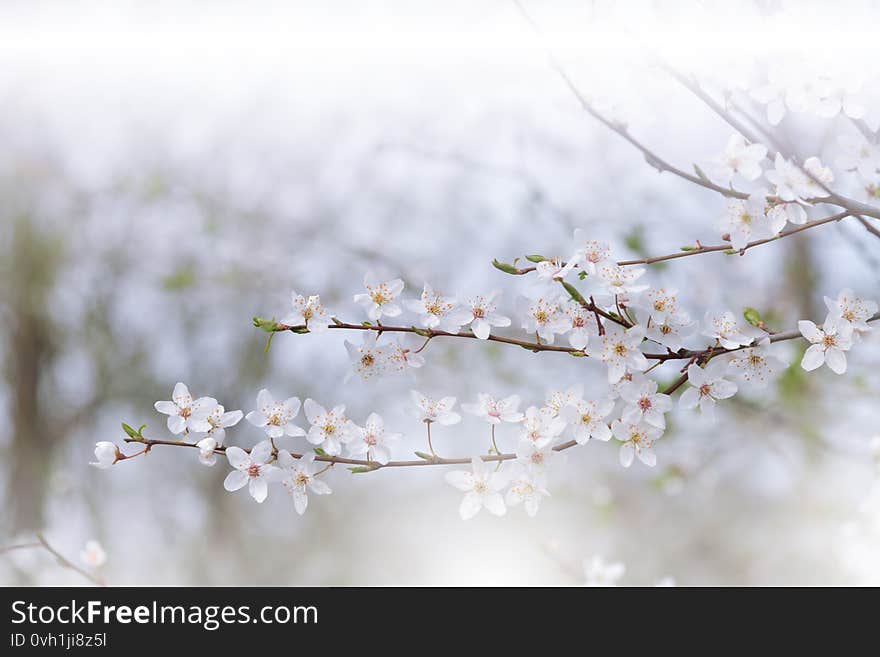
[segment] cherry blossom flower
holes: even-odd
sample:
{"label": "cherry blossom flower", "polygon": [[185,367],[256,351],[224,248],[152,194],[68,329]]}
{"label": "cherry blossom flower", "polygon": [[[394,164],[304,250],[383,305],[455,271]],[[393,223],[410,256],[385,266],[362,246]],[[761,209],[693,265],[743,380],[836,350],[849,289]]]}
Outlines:
{"label": "cherry blossom flower", "polygon": [[720,313],[707,312],[704,318],[703,335],[717,340],[720,345],[726,349],[736,349],[743,346],[748,346],[756,339],[767,334],[748,324],[741,324],[730,311]]}
{"label": "cherry blossom flower", "polygon": [[306,436],[307,440],[314,445],[319,445],[329,455],[338,455],[341,451],[341,445],[348,442],[352,435],[353,423],[345,417],[345,405],[337,405],[329,411],[311,399],[306,399],[304,406],[305,414],[311,426]]}
{"label": "cherry blossom flower", "polygon": [[813,322],[806,320],[800,320],[797,327],[801,333],[811,344],[806,351],[801,363],[804,370],[811,371],[826,363],[835,374],[844,374],[847,368],[845,352],[851,348],[853,328],[848,324],[839,324],[830,316],[820,330]]}
{"label": "cherry blossom flower", "polygon": [[669,314],[660,322],[650,322],[645,331],[645,337],[676,352],[683,347],[683,339],[693,334],[697,327],[696,322],[692,321],[687,313],[681,312],[674,314]]}
{"label": "cherry blossom flower", "polygon": [[543,260],[537,263],[535,269],[537,279],[543,283],[555,282],[563,279],[570,269],[566,263],[559,257],[554,257]]}
{"label": "cherry blossom flower", "polygon": [[284,401],[276,401],[270,392],[266,389],[261,389],[257,397],[257,409],[248,413],[245,418],[253,425],[262,428],[270,438],[279,438],[285,435],[294,437],[306,435],[304,430],[298,426],[293,424],[293,420],[299,412],[301,405],[299,398],[291,397]]}
{"label": "cherry blossom flower", "polygon": [[250,494],[256,502],[261,503],[266,499],[268,492],[268,483],[276,478],[279,469],[269,463],[272,458],[273,449],[268,439],[260,442],[252,448],[249,454],[242,449],[234,446],[227,448],[225,453],[229,463],[234,469],[227,476],[224,481],[224,487],[227,491],[234,492],[248,485]]}
{"label": "cherry blossom flower", "polygon": [[286,449],[278,452],[278,463],[280,467],[280,471],[278,475],[284,488],[293,499],[296,512],[301,515],[305,512],[308,505],[308,498],[307,493],[311,492],[317,495],[331,494],[331,490],[327,483],[316,477],[319,465],[315,460],[315,453],[304,454],[301,458],[294,458]]}
{"label": "cherry blossom flower", "polygon": [[414,412],[415,417],[421,421],[428,423],[436,423],[447,426],[456,424],[461,421],[461,416],[452,410],[456,402],[456,398],[451,396],[445,397],[436,402],[417,391],[411,390],[411,399],[415,407]]}
{"label": "cherry blossom flower", "polygon": [[829,312],[829,316],[840,325],[848,324],[853,330],[854,337],[871,330],[870,326],[866,321],[878,312],[878,305],[875,301],[862,299],[854,294],[852,290],[847,288],[840,291],[835,300],[824,296],[824,301]]}
{"label": "cherry blossom flower", "polygon": [[517,459],[517,463],[536,476],[540,476],[544,475],[549,467],[558,462],[563,462],[565,459],[565,455],[553,449],[552,445],[548,443],[540,446],[531,440],[527,439],[523,439],[519,443],[515,452]]}
{"label": "cherry blossom flower", "polygon": [[643,422],[634,424],[619,420],[615,420],[612,424],[611,429],[615,437],[622,442],[619,453],[619,460],[622,466],[628,469],[636,456],[646,466],[653,467],[656,463],[656,456],[652,450],[654,442],[662,436],[662,430]]}
{"label": "cherry blossom flower", "polygon": [[118,448],[114,443],[107,441],[98,441],[94,451],[96,462],[90,462],[90,464],[100,469],[107,469],[116,463],[120,455]]}
{"label": "cherry blossom flower", "polygon": [[497,306],[496,300],[500,295],[500,291],[494,291],[487,296],[476,296],[468,299],[467,304],[470,308],[471,318],[463,324],[470,323],[471,329],[476,337],[483,340],[487,339],[490,335],[492,327],[507,327],[511,325],[511,319],[496,312]]}
{"label": "cherry blossom flower", "polygon": [[491,394],[479,393],[477,404],[462,404],[462,409],[466,412],[477,416],[492,424],[498,425],[502,422],[516,423],[523,422],[524,414],[518,411],[521,402],[520,397],[515,395],[497,400]]}
{"label": "cherry blossom flower", "polygon": [[783,370],[787,366],[782,360],[770,353],[770,341],[769,337],[763,337],[755,346],[748,349],[737,351],[729,361],[730,371],[736,374],[741,380],[760,388],[764,387],[777,371]]}
{"label": "cherry blossom flower", "polygon": [[385,347],[378,346],[378,335],[372,331],[366,331],[362,338],[361,344],[357,345],[345,340],[344,345],[349,355],[352,369],[346,378],[356,375],[365,381],[382,374],[388,370],[389,362],[389,357]]}
{"label": "cherry blossom flower", "polygon": [[544,486],[542,479],[521,466],[514,470],[510,485],[505,497],[506,505],[513,507],[523,503],[526,512],[529,517],[533,517],[537,514],[542,498],[551,495]]}
{"label": "cherry blossom flower", "polygon": [[767,208],[766,215],[771,228],[775,234],[785,226],[786,222],[798,225],[804,224],[807,220],[807,214],[803,206],[795,202],[774,202]]}
{"label": "cherry blossom flower", "polygon": [[590,560],[584,560],[584,569],[586,580],[586,586],[599,587],[612,587],[616,586],[618,581],[624,574],[626,569],[624,563],[606,563],[604,559],[600,556],[595,556]]}
{"label": "cherry blossom flower", "polygon": [[679,314],[676,289],[654,288],[648,288],[642,293],[634,297],[631,304],[634,308],[644,310],[648,313],[651,319],[652,323],[661,322],[670,315]]}
{"label": "cherry blossom flower", "polygon": [[203,465],[212,466],[216,464],[216,456],[215,451],[218,446],[218,442],[212,437],[208,436],[198,441],[196,444],[199,450],[199,460]]}
{"label": "cherry blossom flower", "polygon": [[177,435],[189,430],[198,431],[208,431],[205,427],[206,418],[217,403],[216,399],[205,397],[195,400],[184,383],[178,382],[174,388],[171,401],[158,401],[153,405],[157,411],[168,416],[167,425],[170,432]]}
{"label": "cherry blossom flower", "polygon": [[568,405],[574,404],[583,399],[583,385],[576,384],[564,390],[549,390],[545,396],[545,409],[549,410],[552,417],[560,416]]}
{"label": "cherry blossom flower", "polygon": [[660,429],[665,429],[666,425],[664,414],[672,410],[672,401],[669,395],[657,392],[658,383],[650,378],[642,382],[630,382],[621,386],[620,391],[620,396],[627,404],[622,414],[622,420],[627,423],[635,425],[644,420],[647,424]]}
{"label": "cherry blossom flower", "polygon": [[564,419],[543,411],[535,406],[531,406],[526,411],[522,427],[521,439],[540,447],[548,445],[565,430],[566,424]]}
{"label": "cherry blossom flower", "polygon": [[363,285],[367,292],[354,295],[354,301],[364,307],[370,320],[377,321],[383,316],[396,317],[402,313],[402,309],[395,301],[405,287],[401,278],[383,282],[374,282],[369,272],[364,278]]}
{"label": "cherry blossom flower", "polygon": [[402,374],[410,368],[419,368],[424,365],[425,360],[421,353],[417,353],[422,344],[415,346],[415,339],[411,336],[404,335],[388,343],[384,346],[383,351],[386,357],[386,367],[388,371],[399,374]]}
{"label": "cherry blossom flower", "polygon": [[486,464],[479,457],[474,456],[471,461],[472,471],[454,471],[446,473],[445,478],[448,483],[459,490],[465,492],[459,511],[461,518],[467,520],[473,517],[484,507],[493,515],[502,516],[506,514],[506,506],[501,492],[507,484],[508,474],[504,471],[490,472]]}
{"label": "cherry blossom flower", "polygon": [[319,295],[313,295],[305,297],[293,291],[291,295],[292,303],[292,311],[280,319],[280,323],[289,326],[305,325],[309,331],[319,332],[327,329],[331,322],[330,314],[321,304]]}
{"label": "cherry blossom flower", "polygon": [[426,283],[419,299],[405,301],[406,308],[419,315],[419,321],[422,327],[454,333],[460,332],[461,326],[472,320],[472,313],[459,305],[455,299],[444,296],[442,293],[434,291],[432,287]]}
{"label": "cherry blossom flower", "polygon": [[101,544],[95,540],[90,540],[85,543],[84,547],[80,552],[80,558],[89,568],[99,568],[105,564],[107,560],[107,555]]}
{"label": "cherry blossom flower", "polygon": [[845,135],[839,138],[839,143],[842,151],[836,161],[837,166],[844,170],[857,172],[864,179],[870,181],[875,179],[880,168],[880,148],[860,136]]}
{"label": "cherry blossom flower", "polygon": [[[757,238],[769,237],[775,234],[777,225],[772,226],[765,212],[765,196],[764,191],[750,195],[747,200],[735,199],[728,199],[726,214],[722,219],[719,227],[722,233],[729,235],[732,248],[739,250],[745,248],[752,239]],[[780,231],[782,226],[777,226]]]}
{"label": "cherry blossom flower", "polygon": [[[815,197],[825,196],[826,194],[816,181],[826,185],[834,181],[831,170],[823,166],[818,158],[811,157],[804,161],[803,169],[795,164],[785,159],[781,154],[777,153],[775,158],[774,169],[766,172],[766,179],[777,187],[775,193],[782,201],[805,201],[810,198]],[[814,181],[807,173],[812,174]]]}
{"label": "cherry blossom flower", "polygon": [[395,433],[386,433],[384,421],[382,417],[376,413],[370,413],[363,428],[354,424],[351,429],[352,436],[348,445],[350,457],[358,457],[366,455],[384,466],[391,458],[390,444],[399,440],[403,434]]}
{"label": "cherry blossom flower", "polygon": [[572,301],[564,305],[564,313],[570,326],[567,335],[570,345],[576,349],[583,350],[589,342],[590,336],[598,334],[598,329],[593,315],[589,312],[578,302]]}
{"label": "cherry blossom flower", "polygon": [[598,401],[588,400],[579,400],[566,407],[565,413],[567,422],[574,427],[574,436],[577,443],[581,445],[586,444],[591,438],[607,442],[612,436],[611,431],[605,420],[611,413],[615,404],[614,400],[609,397]]}
{"label": "cherry blossom flower", "polygon": [[734,175],[737,174],[747,181],[752,182],[758,179],[762,174],[761,161],[767,156],[767,148],[761,144],[751,144],[741,135],[737,133],[730,136],[724,151],[713,160],[713,174],[723,185],[729,185],[733,179]]}
{"label": "cherry blossom flower", "polygon": [[605,335],[598,338],[598,344],[592,345],[589,350],[589,355],[601,360],[607,367],[608,382],[614,384],[622,378],[628,369],[635,371],[645,371],[648,366],[647,360],[639,349],[645,335],[644,326],[638,325],[628,329],[624,329],[615,324],[610,324],[605,326]]}
{"label": "cherry blossom flower", "polygon": [[766,83],[752,89],[750,94],[759,102],[766,105],[767,120],[773,126],[779,125],[786,112],[787,98],[790,91],[795,88],[798,82],[794,67],[787,62],[773,65],[768,72],[768,79]]}
{"label": "cherry blossom flower", "polygon": [[597,276],[603,283],[607,291],[613,295],[635,295],[646,290],[649,286],[636,284],[636,282],[647,271],[642,267],[620,266],[615,263],[607,261],[597,266]]}
{"label": "cherry blossom flower", "polygon": [[594,275],[600,265],[609,262],[611,258],[611,248],[607,243],[588,238],[587,232],[582,229],[575,229],[573,239],[578,248],[566,264],[561,276],[563,279],[574,267],[579,266],[588,275]]}
{"label": "cherry blossom flower", "polygon": [[553,344],[555,335],[563,333],[568,330],[569,324],[562,311],[560,303],[557,297],[550,297],[540,296],[535,299],[522,298],[519,303],[525,317],[522,323],[522,328],[530,333],[536,333],[546,344]]}
{"label": "cherry blossom flower", "polygon": [[224,407],[217,403],[210,411],[205,419],[206,425],[208,428],[206,437],[214,439],[218,445],[222,445],[225,439],[227,428],[237,425],[243,417],[242,411],[238,410],[226,412]]}
{"label": "cherry blossom flower", "polygon": [[714,410],[716,401],[733,397],[738,389],[736,384],[724,378],[729,370],[729,363],[723,359],[717,358],[708,362],[704,368],[694,363],[688,367],[687,374],[690,387],[683,393],[679,400],[679,407],[686,409],[692,409],[699,406],[701,413],[709,417],[714,417]]}

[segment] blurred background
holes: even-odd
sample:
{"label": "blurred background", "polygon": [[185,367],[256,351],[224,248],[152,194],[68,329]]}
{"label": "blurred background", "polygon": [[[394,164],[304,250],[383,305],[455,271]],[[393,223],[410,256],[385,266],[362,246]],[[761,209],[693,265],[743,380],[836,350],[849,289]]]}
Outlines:
{"label": "blurred background", "polygon": [[[302,518],[278,488],[263,505],[223,490],[226,463],[205,469],[189,451],[167,448],[103,471],[88,466],[96,440],[121,441],[120,421],[147,425],[146,436],[170,438],[152,402],[168,398],[177,380],[233,409],[253,410],[258,389],[346,406],[357,422],[377,410],[390,429],[406,434],[394,456],[424,448],[423,428],[404,412],[409,388],[471,402],[478,392],[521,395],[526,405],[542,403],[546,390],[583,383],[588,392],[604,387],[604,371],[590,361],[468,341],[434,340],[425,352],[427,365],[410,377],[342,384],[349,366],[342,335],[276,335],[269,353],[250,317],[282,315],[291,291],[318,293],[337,316],[354,322],[365,318],[353,301],[365,272],[405,279],[410,297],[425,283],[462,296],[501,288],[505,313],[532,283],[494,270],[489,263],[533,253],[567,256],[576,226],[612,243],[619,257],[672,252],[697,239],[716,244],[722,198],[648,166],[634,149],[586,115],[550,66],[543,46],[553,47],[582,89],[656,151],[685,170],[723,150],[731,129],[649,61],[644,45],[666,44],[665,56],[720,81],[760,73],[766,55],[833,50],[843,67],[870,68],[864,42],[842,25],[876,26],[877,3],[818,3],[526,2],[545,35],[541,39],[511,2],[40,2],[5,0],[0,10],[0,545],[32,540],[37,530],[73,562],[87,540],[98,539],[109,556],[100,572],[110,584],[309,585],[581,584],[583,559],[598,555],[627,564],[623,584],[648,585],[670,575],[679,584],[880,584],[880,493],[873,437],[880,434],[880,349],[876,336],[856,346],[846,376],[800,370],[798,343],[779,344],[776,353],[794,364],[764,391],[745,391],[725,406],[715,426],[676,409],[658,449],[658,467],[619,468],[615,446],[596,442],[569,452],[536,519],[515,507],[502,519],[484,513],[465,523],[457,515],[460,493],[444,483],[444,468],[398,469],[353,476],[341,467],[327,475],[334,494],[313,499]],[[714,254],[653,266],[645,280],[679,289],[682,304],[697,318],[708,309],[757,307],[776,329],[824,316],[822,297],[849,286],[868,298],[880,297],[880,242],[857,223],[841,222],[734,257]],[[39,549],[0,554],[0,584],[86,584]],[[789,114],[778,131],[804,155],[824,154],[848,122]],[[467,416],[460,425],[434,432],[440,455],[467,455],[488,446],[487,425]],[[229,442],[249,447],[262,436],[244,421],[229,432]],[[514,449],[515,430],[499,431],[502,450]],[[789,24],[788,36],[766,29]]]}

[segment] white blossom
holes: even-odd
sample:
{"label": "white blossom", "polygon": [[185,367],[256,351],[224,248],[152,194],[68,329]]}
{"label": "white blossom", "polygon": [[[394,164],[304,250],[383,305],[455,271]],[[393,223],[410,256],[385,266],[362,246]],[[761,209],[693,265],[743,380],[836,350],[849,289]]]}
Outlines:
{"label": "white blossom", "polygon": [[436,292],[427,282],[419,299],[406,301],[405,305],[411,311],[419,315],[419,323],[426,328],[455,333],[460,332],[461,326],[473,319],[470,311],[460,306],[454,298],[444,296],[441,292]]}
{"label": "white blossom", "polygon": [[174,388],[171,401],[157,401],[153,407],[160,413],[168,415],[167,426],[170,432],[177,435],[189,430],[197,432],[208,431],[205,425],[207,417],[211,411],[217,404],[217,400],[209,397],[205,397],[195,400],[184,383],[178,382]]}
{"label": "white blossom", "polygon": [[766,179],[776,186],[775,193],[781,200],[787,202],[798,201],[802,202],[814,197],[820,197],[828,195],[817,182],[827,185],[834,181],[831,170],[823,166],[817,157],[809,157],[804,163],[802,168],[784,158],[781,154],[777,153],[774,162],[774,169],[766,172]]}
{"label": "white blossom", "polygon": [[583,385],[576,384],[564,390],[551,390],[546,393],[545,398],[545,408],[548,409],[553,417],[561,415],[566,406],[573,404],[579,401],[583,398]]}
{"label": "white blossom", "polygon": [[551,443],[565,430],[566,424],[564,419],[543,411],[534,405],[526,410],[522,426],[521,440],[529,442],[539,447],[543,447]]}
{"label": "white blossom", "polygon": [[676,289],[656,288],[649,288],[640,294],[635,296],[631,302],[631,304],[634,308],[644,310],[649,314],[652,323],[661,322],[670,315],[680,314],[678,306]]}
{"label": "white blossom", "polygon": [[354,301],[364,307],[370,320],[377,321],[383,316],[396,317],[402,313],[402,308],[395,302],[405,287],[402,279],[394,279],[389,281],[375,282],[369,273],[364,276],[363,285],[367,292],[354,295]]}
{"label": "white blossom", "polygon": [[867,321],[879,311],[877,302],[870,300],[865,300],[855,295],[851,289],[846,288],[839,292],[835,300],[824,296],[824,301],[829,312],[829,316],[840,325],[849,325],[853,330],[853,335],[857,337],[860,333],[869,332],[871,328]]}
{"label": "white blossom", "polygon": [[305,436],[304,430],[292,422],[299,412],[301,403],[298,397],[291,397],[284,401],[276,401],[267,389],[262,389],[257,395],[257,409],[248,413],[246,417],[247,421],[255,426],[263,428],[267,435],[271,438],[279,438],[285,435],[290,436]]}
{"label": "white blossom", "polygon": [[461,422],[461,416],[452,410],[456,402],[456,398],[451,396],[444,397],[437,401],[431,399],[417,391],[413,390],[410,393],[412,401],[414,405],[414,416],[419,420],[428,423],[437,423],[441,425],[453,425]]}
{"label": "white blossom", "polygon": [[350,456],[358,458],[365,455],[383,465],[391,459],[391,444],[397,442],[403,434],[395,433],[386,433],[384,421],[382,417],[376,413],[370,413],[363,427],[355,425],[352,426],[351,431],[352,436],[348,445]]}
{"label": "white blossom", "polygon": [[622,414],[622,421],[631,424],[636,424],[643,421],[656,428],[666,429],[665,414],[672,409],[672,401],[669,395],[657,392],[658,387],[657,382],[651,379],[640,382],[631,381],[621,386],[620,395],[626,404]]}
{"label": "white blossom", "polygon": [[472,471],[457,470],[446,473],[445,477],[448,484],[466,493],[459,509],[460,516],[465,520],[472,518],[484,507],[493,515],[502,516],[506,513],[506,506],[501,492],[506,486],[508,479],[507,473],[503,471],[491,472],[485,463],[479,457],[474,456],[471,461]]}
{"label": "white blossom", "polygon": [[311,399],[306,399],[304,406],[304,412],[311,426],[306,436],[307,440],[314,445],[318,445],[329,455],[340,455],[342,444],[348,442],[352,434],[352,422],[345,417],[345,405],[338,405],[328,411],[322,406]]}
{"label": "white blossom", "polygon": [[528,439],[523,439],[519,443],[515,452],[517,459],[517,463],[536,476],[543,476],[546,472],[554,463],[565,461],[565,455],[553,449],[552,445],[548,443],[539,446],[536,442]]}
{"label": "white blossom", "polygon": [[798,328],[802,335],[811,343],[804,355],[801,364],[804,370],[811,371],[826,363],[835,374],[844,374],[847,368],[845,352],[851,348],[853,328],[848,324],[839,324],[832,318],[828,318],[821,329],[811,321],[801,319],[798,323]]}
{"label": "white blossom", "polygon": [[378,335],[372,331],[366,331],[362,338],[361,344],[357,345],[345,339],[344,344],[349,356],[352,369],[348,376],[356,375],[365,381],[389,371],[389,356],[385,348],[378,345]]}
{"label": "white blossom", "polygon": [[667,315],[661,322],[650,322],[645,331],[645,337],[676,352],[683,347],[683,339],[692,335],[698,327],[686,312]]}
{"label": "white blossom", "polygon": [[305,325],[309,331],[319,332],[327,329],[331,322],[330,314],[321,303],[319,294],[305,297],[293,291],[291,295],[292,309],[289,313],[281,318],[280,323],[289,326]]}
{"label": "white blossom", "polygon": [[774,234],[779,231],[785,226],[786,222],[798,225],[806,223],[808,217],[805,209],[800,203],[794,202],[774,202],[767,208],[766,215]]}
{"label": "white blossom", "polygon": [[299,458],[294,458],[286,449],[278,452],[278,463],[280,467],[279,477],[282,485],[294,501],[294,507],[297,513],[301,515],[305,513],[308,503],[308,492],[318,495],[331,494],[331,489],[327,484],[316,476],[320,465],[315,460],[315,453],[305,454]]}
{"label": "white blossom", "polygon": [[617,383],[626,373],[628,369],[634,371],[643,371],[647,369],[648,363],[644,355],[639,349],[645,335],[645,328],[641,325],[637,325],[628,329],[624,329],[618,325],[608,323],[605,327],[605,335],[599,337],[596,344],[591,344],[589,351],[590,356],[600,359],[607,367],[608,382],[612,384]]}
{"label": "white blossom", "polygon": [[525,468],[518,467],[513,471],[510,486],[505,496],[506,505],[513,507],[523,503],[528,516],[533,517],[537,514],[542,498],[551,495],[544,486],[543,479]]}
{"label": "white blossom", "polygon": [[737,199],[728,199],[726,212],[720,223],[719,227],[722,233],[729,235],[732,248],[739,250],[745,248],[750,241],[757,238],[769,237],[775,235],[783,227],[772,223],[765,213],[766,204],[764,191],[750,195],[747,200]]}
{"label": "white blossom", "polygon": [[471,317],[465,324],[469,323],[472,331],[476,337],[483,340],[488,339],[493,327],[507,327],[511,325],[511,319],[498,313],[496,300],[500,295],[500,291],[494,291],[487,296],[476,296],[468,299],[467,304],[470,309]]}
{"label": "white blossom", "polygon": [[611,413],[614,408],[615,402],[609,397],[598,401],[588,400],[579,400],[567,406],[564,412],[568,423],[574,427],[574,437],[578,444],[586,444],[591,438],[607,442],[612,436],[611,431],[605,420]]}
{"label": "white blossom", "polygon": [[630,467],[635,457],[647,466],[652,467],[656,464],[656,456],[652,449],[654,442],[662,436],[662,430],[644,422],[634,424],[619,420],[615,420],[612,424],[611,428],[614,435],[622,443],[619,453],[619,461],[623,467]]}
{"label": "white blossom", "polygon": [[105,564],[107,560],[107,555],[101,544],[95,540],[88,540],[80,553],[80,558],[85,564],[91,568],[99,568]]}
{"label": "white blossom", "polygon": [[574,234],[574,241],[576,245],[576,250],[567,263],[560,277],[564,278],[575,266],[579,267],[588,275],[595,275],[599,266],[610,261],[611,257],[611,248],[607,243],[589,238],[586,231],[582,229],[575,229]]}
{"label": "white blossom", "polygon": [[736,349],[743,346],[748,346],[756,339],[767,334],[749,324],[744,324],[738,321],[731,311],[720,313],[707,312],[704,318],[703,335],[717,340],[720,345],[726,349]]}
{"label": "white blossom", "polygon": [[880,148],[860,136],[845,135],[839,138],[839,143],[842,151],[836,161],[836,165],[843,170],[856,172],[867,181],[874,181],[880,168]]}
{"label": "white blossom", "polygon": [[586,586],[599,587],[611,587],[616,586],[618,581],[624,574],[626,569],[624,563],[606,563],[604,559],[600,556],[595,556],[590,560],[584,560],[584,569],[586,580]]}
{"label": "white blossom", "polygon": [[425,360],[421,353],[417,353],[422,344],[416,345],[416,340],[413,336],[404,335],[391,341],[384,346],[382,350],[386,358],[386,369],[391,372],[400,374],[406,371],[410,368],[419,368],[424,365]]}
{"label": "white blossom", "polygon": [[570,269],[567,264],[559,257],[545,259],[537,263],[535,269],[537,278],[540,282],[545,283],[556,282],[563,279]]}
{"label": "white blossom", "polygon": [[686,409],[692,409],[699,406],[701,413],[709,417],[714,417],[714,408],[717,400],[726,399],[735,395],[738,389],[736,384],[724,378],[729,370],[729,363],[720,357],[712,360],[703,368],[695,363],[690,365],[687,371],[688,381],[691,387],[683,392],[679,400],[680,407]]}
{"label": "white blossom", "polygon": [[96,461],[89,464],[101,469],[106,469],[114,465],[120,454],[118,448],[114,443],[107,441],[100,441],[96,443],[94,451]]}
{"label": "white blossom", "polygon": [[498,424],[502,422],[517,423],[524,419],[524,414],[518,411],[521,401],[519,396],[514,395],[501,399],[497,399],[489,394],[479,392],[477,404],[462,403],[462,407],[464,411],[477,416],[491,424]]}
{"label": "white blossom", "polygon": [[591,335],[598,335],[598,328],[592,313],[588,312],[579,302],[572,301],[565,304],[564,311],[569,327],[567,334],[568,339],[571,346],[576,349],[583,350],[587,345]]}
{"label": "white blossom", "polygon": [[529,333],[536,333],[546,344],[553,344],[555,335],[568,331],[569,323],[562,311],[558,298],[554,297],[539,296],[535,299],[523,299],[520,303],[525,317],[521,327]]}
{"label": "white blossom", "polygon": [[205,421],[208,428],[206,437],[214,439],[219,446],[224,443],[227,428],[237,425],[243,417],[242,411],[238,410],[226,412],[223,405],[217,404],[210,410]]}
{"label": "white blossom", "polygon": [[713,160],[713,175],[724,185],[729,185],[733,179],[734,175],[737,174],[747,181],[752,182],[758,179],[762,173],[761,163],[767,155],[767,148],[761,144],[750,144],[740,133],[735,133],[729,139],[723,152]]}
{"label": "white blossom", "polygon": [[597,265],[597,276],[602,281],[607,292],[612,295],[635,295],[647,289],[648,285],[637,284],[637,282],[646,271],[643,267],[621,266],[609,261]]}
{"label": "white blossom", "polygon": [[226,454],[229,464],[235,469],[227,475],[224,481],[224,488],[231,492],[236,491],[248,484],[250,494],[258,503],[262,503],[266,498],[268,493],[268,483],[276,478],[278,474],[278,469],[269,463],[272,458],[273,448],[268,440],[264,440],[253,447],[249,453],[238,447],[233,446],[226,449]]}
{"label": "white blossom", "polygon": [[777,371],[783,370],[787,366],[783,361],[770,352],[770,341],[769,337],[764,337],[753,347],[735,352],[729,362],[731,369],[741,380],[760,388],[764,387]]}

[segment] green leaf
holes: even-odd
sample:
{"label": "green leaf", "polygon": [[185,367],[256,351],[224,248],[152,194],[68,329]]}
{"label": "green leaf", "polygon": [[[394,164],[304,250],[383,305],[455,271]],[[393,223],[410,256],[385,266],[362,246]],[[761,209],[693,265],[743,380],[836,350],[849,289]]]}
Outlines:
{"label": "green leaf", "polygon": [[142,424],[138,429],[138,431],[137,432],[139,437],[142,437],[142,433],[143,431],[147,426],[146,424]]}
{"label": "green leaf", "polygon": [[544,256],[540,255],[526,255],[525,258],[529,261],[533,263],[539,263],[545,261],[546,259]]}
{"label": "green leaf", "polygon": [[578,277],[580,280],[584,280],[587,276],[587,272],[586,271],[582,271],[578,273]]}
{"label": "green leaf", "polygon": [[327,455],[326,454],[325,450],[319,447],[315,447],[313,451],[317,454],[323,456]]}
{"label": "green leaf", "polygon": [[294,333],[299,334],[306,334],[310,333],[309,329],[306,327],[291,327],[289,330]]}
{"label": "green leaf", "polygon": [[572,298],[574,300],[586,306],[587,302],[586,301],[579,291],[572,285],[562,280],[562,285]]}
{"label": "green leaf", "polygon": [[124,431],[129,437],[134,438],[139,437],[139,432],[126,423],[122,422],[122,427]]}
{"label": "green leaf", "polygon": [[757,309],[750,307],[745,307],[743,313],[744,318],[752,325],[756,327],[761,328],[763,324],[763,321],[760,313]]}
{"label": "green leaf", "polygon": [[493,259],[492,263],[494,267],[498,269],[503,272],[513,275],[517,275],[519,273],[516,267],[510,264],[501,262],[496,259]]}

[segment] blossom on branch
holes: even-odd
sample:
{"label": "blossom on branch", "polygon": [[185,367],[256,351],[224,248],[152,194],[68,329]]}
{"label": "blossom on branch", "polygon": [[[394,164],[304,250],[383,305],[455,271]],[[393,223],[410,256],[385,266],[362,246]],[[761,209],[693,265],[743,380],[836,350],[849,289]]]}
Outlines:
{"label": "blossom on branch", "polygon": [[402,313],[402,309],[395,301],[405,287],[401,278],[383,282],[373,282],[372,277],[369,273],[364,276],[363,285],[367,292],[354,295],[354,301],[364,307],[370,320],[377,321],[383,316],[396,317]]}
{"label": "blossom on branch", "polygon": [[445,478],[448,483],[459,490],[465,492],[459,511],[461,518],[465,520],[472,518],[484,507],[493,515],[502,516],[506,514],[506,506],[501,492],[506,486],[508,479],[508,475],[505,471],[491,472],[485,463],[479,457],[474,456],[471,461],[472,471],[457,470],[446,473]]}

